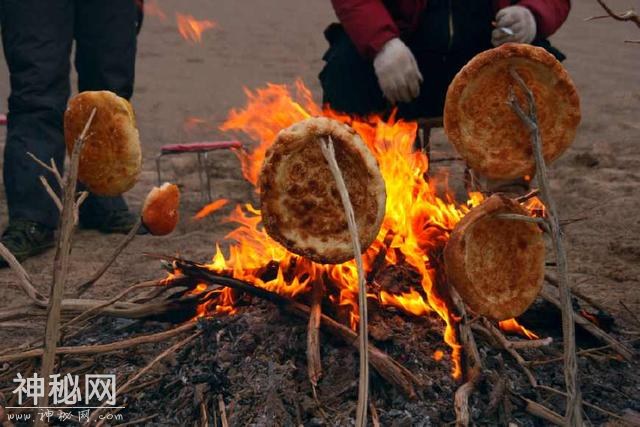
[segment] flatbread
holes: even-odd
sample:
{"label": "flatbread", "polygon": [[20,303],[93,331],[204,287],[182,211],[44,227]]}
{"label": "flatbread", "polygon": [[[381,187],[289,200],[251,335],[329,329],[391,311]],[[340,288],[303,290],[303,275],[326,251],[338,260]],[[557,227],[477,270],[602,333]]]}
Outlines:
{"label": "flatbread", "polygon": [[133,110],[130,103],[126,100],[109,91],[87,91],[78,94],[70,100],[64,116],[65,143],[70,154],[77,139],[83,130],[92,110],[96,107],[96,114],[92,122],[80,155],[78,179],[94,194],[102,196],[117,196],[132,188],[136,182],[141,169],[141,148]]}
{"label": "flatbread", "polygon": [[344,178],[354,210],[362,251],[366,250],[376,238],[384,218],[386,197],[385,185],[375,158],[357,133],[350,127],[337,121],[322,117],[308,119],[297,123],[281,131],[266,154],[259,180],[262,220],[268,234],[290,251],[319,263],[336,264],[351,260],[354,255],[346,218],[335,181],[320,148],[319,138],[330,135],[333,141],[337,161]]}
{"label": "flatbread", "polygon": [[495,218],[496,213],[510,213],[528,215],[527,211],[515,201],[495,194],[470,211],[457,225],[453,231],[444,251],[445,268],[449,284],[457,290],[466,304],[476,313],[498,320],[504,320],[519,316],[533,303],[543,284],[545,256],[545,248],[541,230],[536,224],[520,221]]}
{"label": "flatbread", "polygon": [[576,89],[569,75],[560,63],[544,49],[524,44],[510,43],[478,54],[461,69],[448,88],[444,111],[444,127],[448,138],[470,167],[485,177],[493,179],[511,179],[534,174],[535,166],[529,131],[508,104],[509,91],[513,87],[520,104],[527,109],[526,98],[508,70],[513,67],[534,94],[545,162],[549,163],[558,158],[572,143],[581,117],[579,99]]}

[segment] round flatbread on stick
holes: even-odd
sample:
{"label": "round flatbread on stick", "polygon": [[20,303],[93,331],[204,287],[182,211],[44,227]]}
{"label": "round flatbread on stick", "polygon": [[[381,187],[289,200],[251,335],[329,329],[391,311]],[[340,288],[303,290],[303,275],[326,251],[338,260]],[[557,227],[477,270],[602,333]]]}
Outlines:
{"label": "round flatbread on stick", "polygon": [[326,118],[311,118],[295,124],[281,131],[267,152],[259,179],[262,220],[268,234],[290,251],[319,263],[336,264],[355,258],[346,218],[336,183],[320,148],[319,139],[331,136],[335,148],[336,158],[344,179],[355,214],[361,248],[365,250],[373,243],[380,229],[384,217],[386,197],[385,185],[375,158],[357,133],[348,125]]}
{"label": "round flatbread on stick", "polygon": [[517,220],[496,218],[497,213],[528,215],[527,210],[514,200],[495,194],[470,211],[457,225],[453,231],[444,251],[445,267],[448,281],[458,292],[466,304],[476,313],[497,320],[505,320],[519,316],[533,303],[542,286],[544,277],[545,249],[542,232],[536,224]]}
{"label": "round flatbread on stick", "polygon": [[131,189],[135,184],[141,169],[141,148],[132,105],[126,100],[109,91],[87,91],[77,95],[70,100],[64,116],[65,143],[70,154],[75,142],[81,133],[93,109],[97,109],[80,155],[78,178],[92,193],[102,196],[117,196]]}
{"label": "round flatbread on stick", "polygon": [[142,222],[152,235],[161,236],[169,234],[174,230],[177,225],[179,218],[179,213],[180,193],[177,185],[168,183],[164,183],[161,187],[154,187],[148,194],[143,205],[142,214]]}
{"label": "round flatbread on stick", "polygon": [[527,105],[526,97],[510,73],[513,68],[534,94],[544,159],[548,163],[556,159],[572,144],[581,115],[578,94],[570,77],[562,65],[545,49],[524,44],[508,43],[481,53],[468,62],[454,78],[447,91],[444,113],[444,128],[449,140],[471,168],[487,178],[496,179],[512,179],[535,173],[535,165],[529,130],[512,109],[508,102],[510,91],[514,91],[519,102],[526,111]]}

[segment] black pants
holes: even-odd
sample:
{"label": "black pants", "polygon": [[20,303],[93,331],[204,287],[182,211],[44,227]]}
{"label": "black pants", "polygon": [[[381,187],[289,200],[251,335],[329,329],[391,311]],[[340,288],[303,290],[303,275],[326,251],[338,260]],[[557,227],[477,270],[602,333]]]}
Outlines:
{"label": "black pants", "polygon": [[[9,99],[8,124],[3,173],[10,220],[25,219],[36,221],[53,228],[57,226],[58,211],[37,178],[44,174],[55,187],[52,177],[43,173],[43,169],[26,156],[30,152],[45,162],[52,158],[62,170],[65,154],[63,131],[63,116],[70,93],[70,59],[73,42],[75,38],[75,67],[78,73],[78,91],[95,90],[109,90],[129,100],[133,91],[136,48],[136,30],[137,8],[134,0],[0,0],[0,23],[5,57],[10,73],[11,93]],[[108,198],[91,195],[82,206],[81,216],[97,215],[107,210],[127,209],[123,197]]]}

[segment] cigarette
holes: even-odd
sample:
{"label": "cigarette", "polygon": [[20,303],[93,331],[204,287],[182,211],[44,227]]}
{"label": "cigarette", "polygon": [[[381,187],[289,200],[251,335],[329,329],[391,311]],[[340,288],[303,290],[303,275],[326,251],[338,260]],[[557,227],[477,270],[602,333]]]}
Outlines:
{"label": "cigarette", "polygon": [[495,27],[504,34],[511,36],[515,35],[514,34],[513,30],[507,27],[498,27],[496,21],[492,21],[492,25]]}

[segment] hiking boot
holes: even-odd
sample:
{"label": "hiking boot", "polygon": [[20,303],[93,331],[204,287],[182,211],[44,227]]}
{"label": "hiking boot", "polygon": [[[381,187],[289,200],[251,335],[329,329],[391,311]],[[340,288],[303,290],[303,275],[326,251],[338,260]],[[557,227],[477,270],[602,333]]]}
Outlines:
{"label": "hiking boot", "polygon": [[[80,227],[86,229],[94,229],[107,234],[117,233],[126,234],[131,230],[138,220],[138,216],[127,209],[123,209],[121,210],[110,210],[98,215],[81,215],[80,220]],[[146,229],[142,226],[137,234],[146,234]]]}
{"label": "hiking boot", "polygon": [[[54,246],[54,230],[40,223],[28,220],[20,219],[10,222],[7,228],[1,236],[0,241],[15,257],[20,262],[30,257],[41,253]],[[7,262],[0,257],[0,268],[8,266]]]}

